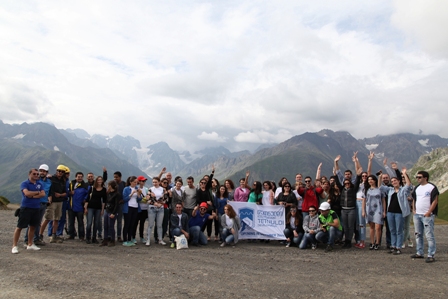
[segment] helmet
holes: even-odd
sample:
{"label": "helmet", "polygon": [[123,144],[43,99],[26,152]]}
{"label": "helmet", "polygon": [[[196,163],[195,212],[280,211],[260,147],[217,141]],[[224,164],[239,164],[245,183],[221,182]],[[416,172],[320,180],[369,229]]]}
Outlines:
{"label": "helmet", "polygon": [[65,167],[65,171],[66,173],[70,173],[70,169],[66,166]]}
{"label": "helmet", "polygon": [[331,207],[329,203],[328,202],[324,202],[320,205],[319,209],[323,211],[330,210]]}
{"label": "helmet", "polygon": [[48,173],[49,169],[49,166],[47,164],[44,164],[40,165],[38,170],[42,170],[40,169],[47,171]]}
{"label": "helmet", "polygon": [[58,165],[57,168],[57,170],[64,171],[65,173],[66,169],[66,166],[65,166],[61,164],[62,165]]}

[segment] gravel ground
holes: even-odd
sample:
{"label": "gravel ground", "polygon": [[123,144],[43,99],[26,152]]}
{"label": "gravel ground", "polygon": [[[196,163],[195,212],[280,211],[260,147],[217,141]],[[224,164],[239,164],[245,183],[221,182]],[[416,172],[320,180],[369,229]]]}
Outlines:
{"label": "gravel ground", "polygon": [[372,298],[445,298],[448,293],[447,279],[448,269],[448,237],[445,232],[448,227],[440,225],[436,227],[437,254],[435,263],[426,264],[424,260],[412,260],[409,256],[415,252],[415,248],[405,248],[401,257],[387,254],[385,248],[378,251],[336,248],[332,253],[325,253],[322,246],[315,251],[286,248],[275,241],[268,243],[249,243],[243,240],[234,247],[220,247],[217,241],[206,246],[180,250],[153,244],[149,248],[142,244],[132,247],[116,246],[112,248],[86,244],[77,240],[68,240],[61,244],[48,244],[39,251],[28,252],[20,243],[18,255],[11,254],[12,235],[17,221],[12,211],[0,211],[0,298],[104,298],[108,297],[131,298],[239,298],[243,297],[258,298],[291,298],[296,297],[345,298],[363,297]]}

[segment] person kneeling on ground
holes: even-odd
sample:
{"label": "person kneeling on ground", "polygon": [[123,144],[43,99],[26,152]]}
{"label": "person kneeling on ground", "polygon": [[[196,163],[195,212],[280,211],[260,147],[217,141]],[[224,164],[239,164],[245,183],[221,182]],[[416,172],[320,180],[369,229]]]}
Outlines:
{"label": "person kneeling on ground", "polygon": [[291,245],[295,246],[299,246],[304,234],[302,217],[301,213],[297,213],[297,206],[293,205],[290,210],[286,218],[286,227],[284,231],[285,236],[287,241],[286,247],[290,247]]}
{"label": "person kneeling on ground", "polygon": [[241,225],[240,220],[236,213],[231,205],[227,204],[224,208],[224,215],[221,216],[221,224],[222,230],[221,235],[224,242],[219,246],[223,247],[227,245],[234,245],[238,242],[239,232]]}
{"label": "person kneeling on ground", "polygon": [[322,230],[316,234],[316,239],[320,242],[327,243],[326,252],[332,251],[333,249],[335,239],[342,238],[342,227],[336,212],[330,209],[330,203],[324,202],[320,205],[319,209],[321,212],[319,219],[322,225]]}
{"label": "person kneeling on ground", "polygon": [[313,205],[311,206],[310,206],[308,211],[309,213],[310,214],[306,215],[303,221],[303,227],[304,233],[305,233],[299,246],[300,249],[306,249],[308,243],[311,243],[311,248],[314,250],[317,246],[316,235],[320,230],[321,232],[321,226],[317,213],[317,208]]}
{"label": "person kneeling on ground", "polygon": [[[191,244],[195,246],[203,245],[207,245],[207,239],[202,230],[203,227],[208,219],[212,220],[216,218],[215,212],[212,212],[212,215],[206,213],[208,206],[207,202],[202,202],[200,205],[195,207],[192,213],[192,217],[189,221],[190,235]],[[199,213],[197,212],[199,208]]]}
{"label": "person kneeling on ground", "polygon": [[174,237],[179,236],[182,234],[188,239],[189,237],[189,231],[188,216],[186,213],[182,212],[183,207],[181,203],[177,203],[175,206],[175,213],[171,214],[170,219],[170,235],[172,236],[171,243],[171,248],[175,248]]}

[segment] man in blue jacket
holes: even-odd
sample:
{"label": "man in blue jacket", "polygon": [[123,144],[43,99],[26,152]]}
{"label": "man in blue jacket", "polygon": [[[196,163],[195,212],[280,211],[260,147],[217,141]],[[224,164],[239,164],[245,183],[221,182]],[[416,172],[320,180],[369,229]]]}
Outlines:
{"label": "man in blue jacket", "polygon": [[82,180],[84,176],[82,172],[77,172],[75,176],[77,179],[71,181],[69,187],[70,197],[68,213],[69,217],[69,239],[75,239],[75,227],[74,229],[75,221],[75,217],[78,224],[78,236],[81,241],[83,241],[85,236],[84,219],[84,203],[86,198],[88,194],[89,185]]}

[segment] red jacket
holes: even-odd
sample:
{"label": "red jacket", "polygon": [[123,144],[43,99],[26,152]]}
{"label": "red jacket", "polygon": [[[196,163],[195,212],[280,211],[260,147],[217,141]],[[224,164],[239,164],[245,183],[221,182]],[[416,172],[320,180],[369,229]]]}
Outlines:
{"label": "red jacket", "polygon": [[310,188],[299,188],[298,193],[302,196],[303,200],[302,209],[303,212],[308,212],[310,206],[315,206],[317,210],[319,207],[319,201],[317,197],[319,195],[323,192],[323,189],[319,187],[315,189],[312,185]]}

